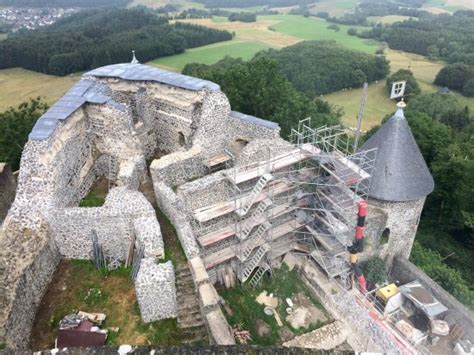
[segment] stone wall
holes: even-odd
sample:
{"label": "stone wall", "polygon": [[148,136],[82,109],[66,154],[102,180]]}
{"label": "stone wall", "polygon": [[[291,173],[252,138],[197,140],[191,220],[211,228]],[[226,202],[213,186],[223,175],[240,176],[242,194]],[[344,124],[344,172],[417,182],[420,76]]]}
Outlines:
{"label": "stone wall", "polygon": [[[158,223],[155,216],[155,212],[152,206],[140,192],[130,190],[124,187],[116,187],[111,190],[107,196],[104,206],[92,208],[76,207],[56,210],[48,216],[51,224],[51,229],[60,253],[63,257],[75,259],[90,259],[92,254],[92,238],[95,233],[99,242],[102,246],[107,257],[125,260],[134,236],[144,239],[146,248],[150,250],[150,255],[163,255],[163,243]],[[149,231],[139,223],[135,225],[135,220],[144,218],[149,221]]]}
{"label": "stone wall", "polygon": [[177,306],[175,280],[175,275],[172,262],[170,261],[160,264],[152,257],[142,259],[139,271],[135,280],[135,287],[141,315],[144,322],[150,322],[170,318],[175,318],[177,315]]}
{"label": "stone wall", "polygon": [[401,257],[395,257],[390,271],[390,275],[393,280],[398,280],[402,284],[417,280],[442,303],[449,309],[444,318],[450,326],[457,324],[461,325],[466,332],[465,337],[474,343],[474,313],[456,299],[422,271],[409,261]]}
{"label": "stone wall", "polygon": [[5,163],[0,163],[0,225],[4,220],[13,201],[15,196],[16,186],[16,180],[9,165]]}
{"label": "stone wall", "polygon": [[298,264],[300,268],[302,279],[309,288],[322,303],[325,309],[329,311],[334,318],[350,328],[348,335],[347,341],[355,351],[376,352],[394,354],[402,354],[400,350],[386,331],[381,325],[373,320],[367,310],[362,307],[355,299],[352,293],[342,289],[335,281],[327,278],[312,262],[302,258],[298,258]]}
{"label": "stone wall", "polygon": [[30,216],[37,223],[30,223],[26,224],[16,219],[10,218],[0,231],[0,344],[5,344],[9,348],[17,350],[27,348],[36,310],[51,280],[60,259],[59,254],[50,236],[50,231],[46,222],[40,215]]}

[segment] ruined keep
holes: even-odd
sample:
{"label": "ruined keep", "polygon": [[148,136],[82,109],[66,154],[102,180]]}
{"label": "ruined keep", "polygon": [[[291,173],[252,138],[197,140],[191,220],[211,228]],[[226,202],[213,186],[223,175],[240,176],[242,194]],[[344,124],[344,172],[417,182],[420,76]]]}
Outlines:
{"label": "ruined keep", "polygon": [[[218,282],[231,286],[242,281],[254,285],[290,251],[300,254],[321,267],[327,276],[347,281],[350,271],[348,248],[353,244],[360,205],[369,200],[366,228],[366,247],[361,256],[380,255],[390,262],[393,255],[405,258],[409,256],[425,197],[433,190],[433,182],[400,108],[394,116],[356,152],[350,147],[347,129],[340,127],[312,128],[310,120],[302,120],[288,141],[281,138],[279,126],[272,122],[232,111],[228,100],[217,84],[139,64],[135,61],[129,64],[115,64],[90,71],[38,120],[30,135],[22,156],[16,197],[0,232],[0,306],[0,341],[15,349],[26,348],[35,311],[61,258],[92,259],[94,246],[100,246],[108,260],[124,262],[134,256],[134,282],[143,321],[177,317],[175,273],[171,262],[163,263],[164,244],[153,207],[139,190],[151,178],[158,206],[173,224],[186,256],[200,308],[211,342],[224,345],[235,342],[219,304],[219,297],[213,285]],[[99,177],[107,179],[111,187],[103,206],[88,208],[78,206]],[[395,345],[378,330],[373,333],[375,348],[385,350]]]}

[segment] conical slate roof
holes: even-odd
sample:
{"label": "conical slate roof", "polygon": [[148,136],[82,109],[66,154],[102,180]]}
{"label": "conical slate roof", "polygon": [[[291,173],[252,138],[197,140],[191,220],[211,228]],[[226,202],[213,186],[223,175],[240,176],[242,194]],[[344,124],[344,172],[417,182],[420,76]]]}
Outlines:
{"label": "conical slate roof", "polygon": [[395,115],[391,118],[371,137],[367,141],[359,150],[364,150],[377,148],[377,154],[369,192],[369,197],[385,201],[406,201],[417,200],[425,197],[433,191],[434,187],[434,182],[409,126],[404,116],[403,108],[405,104],[401,102]]}

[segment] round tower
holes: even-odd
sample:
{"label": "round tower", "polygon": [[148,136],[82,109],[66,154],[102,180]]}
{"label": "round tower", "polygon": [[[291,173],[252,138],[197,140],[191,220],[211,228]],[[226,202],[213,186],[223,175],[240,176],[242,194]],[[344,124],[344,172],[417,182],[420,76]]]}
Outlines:
{"label": "round tower", "polygon": [[402,101],[397,104],[398,108],[395,114],[371,137],[365,143],[359,150],[378,148],[369,193],[369,206],[367,232],[371,244],[369,253],[371,252],[385,258],[390,263],[394,256],[409,257],[426,197],[433,191],[434,187],[433,179],[406,120],[404,114],[405,103]]}

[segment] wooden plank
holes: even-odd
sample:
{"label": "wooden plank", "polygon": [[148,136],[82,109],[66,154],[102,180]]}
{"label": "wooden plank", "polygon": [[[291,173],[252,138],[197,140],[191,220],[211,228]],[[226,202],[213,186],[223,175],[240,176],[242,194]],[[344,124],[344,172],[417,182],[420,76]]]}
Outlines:
{"label": "wooden plank", "polygon": [[266,161],[259,163],[256,167],[240,172],[230,171],[226,173],[226,177],[235,184],[239,184],[256,178],[261,176],[267,172],[267,168],[269,167],[270,171],[275,171],[307,159],[316,154],[320,153],[320,149],[308,143],[299,148],[291,151],[291,152],[279,155],[270,161]]}
{"label": "wooden plank", "polygon": [[[197,209],[193,213],[196,220],[202,223],[227,214],[235,211],[236,207],[241,205],[245,200],[249,194],[247,194],[237,199],[236,203],[233,201],[229,201],[221,202],[208,206]],[[290,186],[285,183],[281,182],[273,182],[261,192],[259,196],[255,199],[254,204],[260,202],[266,198],[268,193],[270,189],[274,195],[280,194],[289,190]]]}
{"label": "wooden plank", "polygon": [[212,168],[213,167],[231,160],[231,157],[225,153],[221,153],[209,159],[205,164],[208,168]]}
{"label": "wooden plank", "polygon": [[[204,258],[204,262],[206,269],[208,269],[225,262],[235,257],[236,256],[234,252],[231,247],[227,247],[223,249]],[[271,233],[272,241],[274,241],[279,238],[286,235],[291,232],[304,226],[306,224],[298,222],[296,219],[294,219],[274,228]],[[256,247],[262,245],[267,242],[265,240],[261,240],[254,246]]]}
{"label": "wooden plank", "polygon": [[339,152],[335,152],[335,157],[337,161],[352,171],[359,176],[360,179],[365,179],[370,177],[370,174],[366,172],[366,171],[362,169],[356,164],[350,160],[346,158],[343,154]]}
{"label": "wooden plank", "polygon": [[[199,243],[202,247],[206,247],[213,244],[231,237],[235,235],[235,226],[231,225],[198,237],[197,239]],[[274,218],[293,211],[297,207],[291,206],[288,204],[282,204],[274,207],[269,211],[269,215]],[[263,223],[267,219],[266,216],[262,216],[256,221],[255,226]]]}
{"label": "wooden plank", "polygon": [[332,246],[327,243],[326,240],[324,240],[320,234],[319,234],[313,229],[309,226],[307,224],[306,228],[320,243],[325,249],[329,251],[333,251],[333,250]]}

